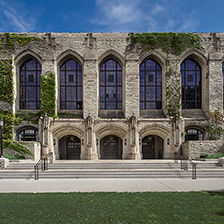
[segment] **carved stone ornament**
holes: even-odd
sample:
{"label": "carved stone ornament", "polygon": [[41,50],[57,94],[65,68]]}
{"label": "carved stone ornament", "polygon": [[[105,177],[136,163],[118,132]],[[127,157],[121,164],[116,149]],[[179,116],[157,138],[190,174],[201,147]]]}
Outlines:
{"label": "carved stone ornament", "polygon": [[44,119],[44,129],[48,129],[49,121],[49,119],[46,113],[45,114],[45,115],[43,119]]}
{"label": "carved stone ornament", "polygon": [[0,109],[4,111],[9,111],[13,108],[12,107],[9,103],[2,101],[0,101]]}

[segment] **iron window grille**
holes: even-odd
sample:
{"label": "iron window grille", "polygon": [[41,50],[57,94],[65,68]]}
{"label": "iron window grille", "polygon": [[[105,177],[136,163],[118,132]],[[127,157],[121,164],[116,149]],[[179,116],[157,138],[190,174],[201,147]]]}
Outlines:
{"label": "iron window grille", "polygon": [[195,129],[188,129],[187,131],[186,129],[185,141],[201,140],[205,139],[204,138],[204,136],[203,132],[199,131],[201,130]]}
{"label": "iron window grille", "polygon": [[38,141],[38,131],[36,130],[30,129],[26,129],[21,131],[18,133],[18,141]]}

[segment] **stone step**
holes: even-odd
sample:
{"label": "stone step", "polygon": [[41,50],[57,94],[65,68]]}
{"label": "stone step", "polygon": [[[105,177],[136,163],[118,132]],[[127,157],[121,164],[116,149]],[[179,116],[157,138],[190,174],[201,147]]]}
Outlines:
{"label": "stone step", "polygon": [[[165,160],[131,161],[101,161],[61,161],[61,160],[54,163],[49,163],[48,170],[44,171],[40,170],[39,175],[40,178],[191,178],[192,176],[191,164],[188,164],[188,170],[181,170],[181,165],[180,161],[176,162],[173,160]],[[34,165],[37,163],[31,162],[20,162],[10,162],[10,165],[4,170],[0,170],[0,179],[13,178],[18,178],[26,179],[32,172],[32,180],[34,177]],[[197,162],[197,178],[224,178],[224,171],[223,166],[219,165],[216,160],[212,161],[201,161]]]}
{"label": "stone step", "polygon": [[[39,178],[179,178],[192,178],[192,170],[185,171],[183,170],[153,170],[143,169],[145,170],[128,169],[124,170],[124,169],[118,170],[120,169],[114,170],[99,170],[95,169],[85,170],[80,169],[76,170],[55,170],[39,171]],[[24,179],[28,177],[31,172],[27,170],[15,171],[5,170],[0,172],[0,179],[9,179],[20,178]],[[197,178],[224,178],[224,170],[197,170]],[[34,174],[32,170],[32,179],[34,178]]]}
{"label": "stone step", "polygon": [[[78,164],[68,163],[64,164],[60,163],[49,163],[48,165],[49,169],[100,169],[180,169],[181,163],[157,164],[156,163],[152,164],[132,163],[119,164],[113,163],[106,164],[108,163],[90,163]],[[25,164],[17,164],[13,163],[15,164],[10,164],[7,168],[7,170],[28,169],[34,169],[34,164],[29,164],[31,163]],[[211,164],[209,163],[205,164],[199,163],[201,164],[197,164],[197,169],[221,169],[224,167],[217,163],[215,164]],[[188,168],[190,168],[192,164],[188,164]]]}

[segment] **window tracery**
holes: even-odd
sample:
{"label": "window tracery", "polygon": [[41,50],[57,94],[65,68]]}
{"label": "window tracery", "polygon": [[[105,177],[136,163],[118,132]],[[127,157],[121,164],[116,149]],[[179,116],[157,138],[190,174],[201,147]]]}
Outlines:
{"label": "window tracery", "polygon": [[108,59],[100,68],[100,109],[102,110],[106,109],[107,110],[122,110],[122,69],[118,62],[112,59]]}
{"label": "window tracery", "polygon": [[162,69],[159,64],[155,61],[151,59],[147,59],[140,67],[140,108],[141,110],[146,109],[161,109],[162,107]]}
{"label": "window tracery", "polygon": [[76,61],[72,59],[70,59],[64,63],[60,68],[60,109],[68,109],[72,110],[77,109],[82,109],[83,104],[82,95],[82,68],[80,64]]}
{"label": "window tracery", "polygon": [[191,59],[186,59],[181,65],[181,74],[182,94],[182,109],[201,109],[202,105],[202,99],[201,88],[202,90],[201,81],[201,69],[198,63]]}

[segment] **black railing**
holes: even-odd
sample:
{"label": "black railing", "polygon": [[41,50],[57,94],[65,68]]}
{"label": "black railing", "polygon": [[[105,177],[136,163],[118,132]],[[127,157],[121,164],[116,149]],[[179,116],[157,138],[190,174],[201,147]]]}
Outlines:
{"label": "black railing", "polygon": [[186,170],[188,170],[188,164],[189,162],[192,166],[192,179],[196,179],[196,166],[197,164],[193,162],[193,161],[192,159],[188,157],[184,157],[179,151],[178,154],[181,161],[181,169]]}
{"label": "black railing", "polygon": [[187,159],[192,166],[192,179],[196,179],[196,166],[197,164],[192,161],[188,156]]}
{"label": "black railing", "polygon": [[48,162],[50,157],[53,153],[54,152],[49,152],[46,156],[45,158],[41,158],[34,167],[35,180],[39,180],[39,172],[40,166],[42,171],[48,170]]}

